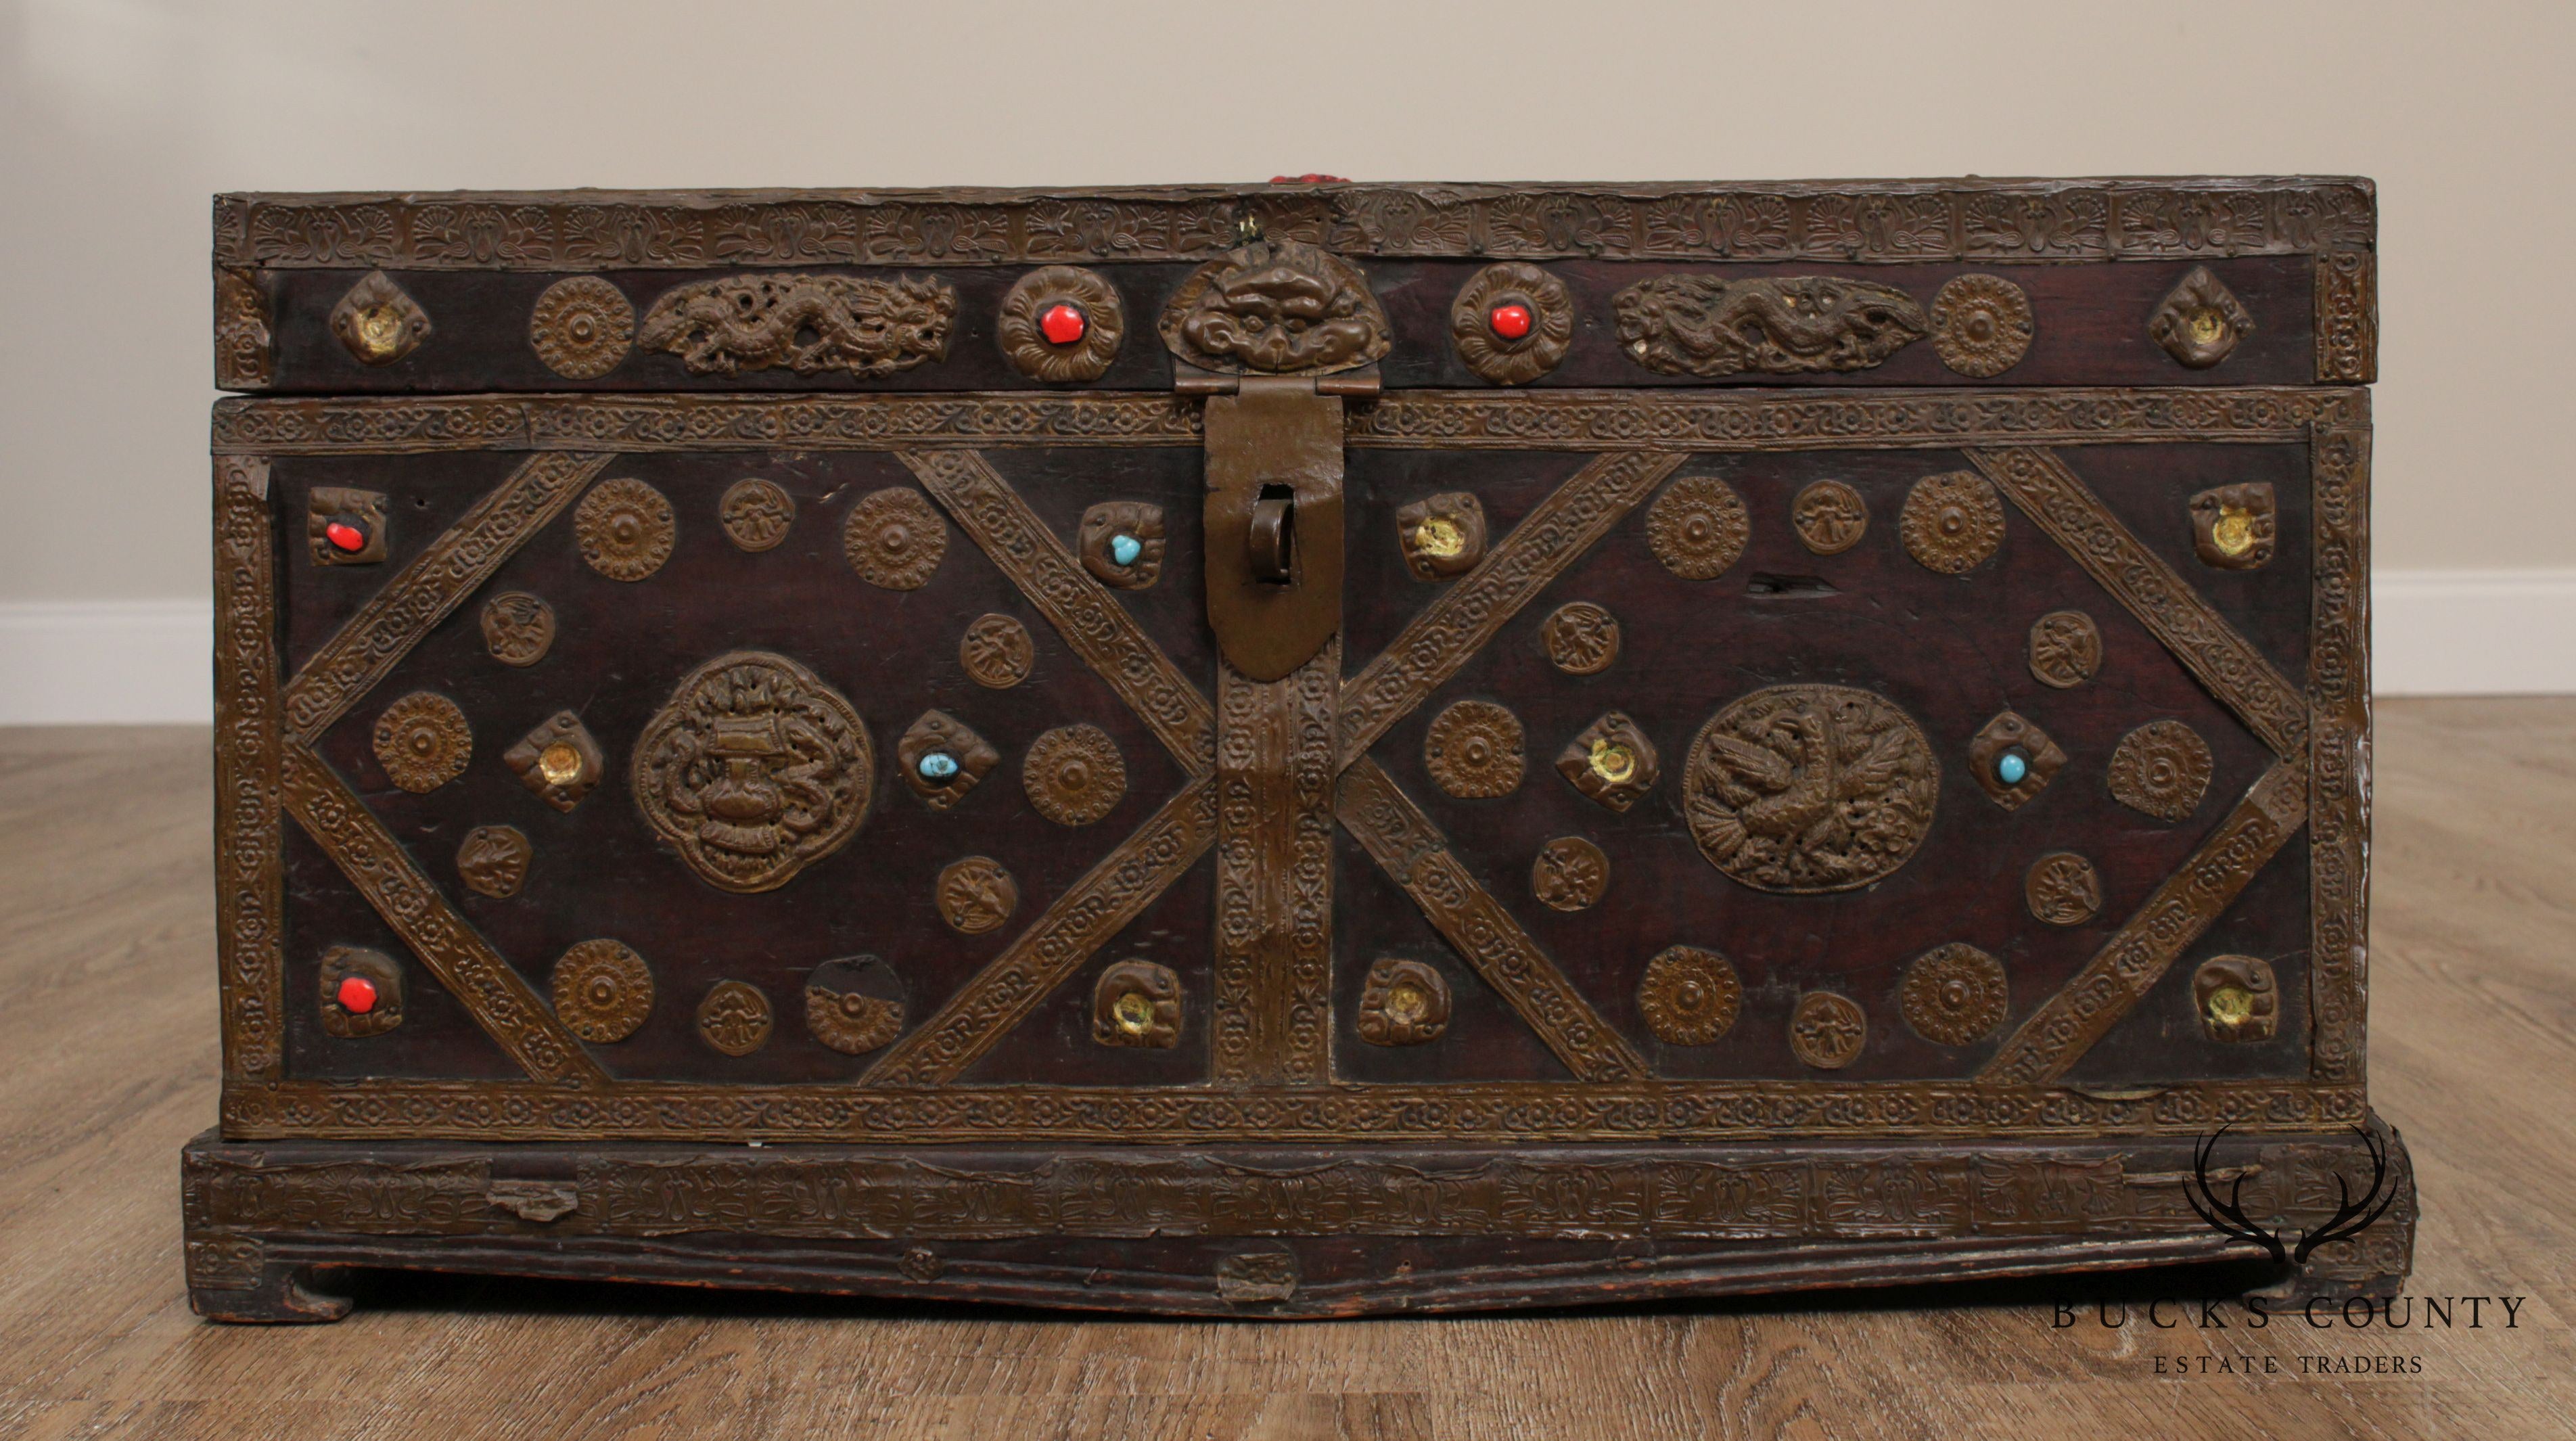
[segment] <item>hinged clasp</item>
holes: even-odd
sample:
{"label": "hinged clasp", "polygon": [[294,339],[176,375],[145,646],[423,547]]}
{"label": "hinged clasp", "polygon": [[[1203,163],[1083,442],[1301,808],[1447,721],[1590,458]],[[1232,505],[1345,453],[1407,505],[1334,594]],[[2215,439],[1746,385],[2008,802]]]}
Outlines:
{"label": "hinged clasp", "polygon": [[1373,393],[1376,377],[1209,377],[1206,387],[1204,536],[1208,616],[1222,655],[1237,671],[1258,682],[1281,679],[1312,658],[1340,628],[1343,557],[1342,505],[1344,394],[1360,383]]}

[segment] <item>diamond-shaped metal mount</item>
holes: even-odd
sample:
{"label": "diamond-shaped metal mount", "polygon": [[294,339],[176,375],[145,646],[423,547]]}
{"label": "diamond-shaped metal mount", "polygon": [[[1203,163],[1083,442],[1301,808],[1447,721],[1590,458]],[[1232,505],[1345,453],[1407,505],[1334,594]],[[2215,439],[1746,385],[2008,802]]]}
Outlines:
{"label": "diamond-shaped metal mount", "polygon": [[[2017,809],[2037,796],[2066,761],[2066,755],[2038,724],[2008,710],[1991,719],[1972,739],[1969,749],[1972,774],[1989,796],[2008,810]],[[2005,756],[2018,748],[2027,767],[2018,781],[2006,783],[2000,770]]]}
{"label": "diamond-shaped metal mount", "polygon": [[[899,739],[897,753],[902,773],[911,790],[935,811],[944,811],[960,801],[1000,760],[999,752],[966,724],[939,710],[926,711]],[[924,761],[945,754],[954,769],[932,764],[946,774],[931,774],[924,771]]]}
{"label": "diamond-shaped metal mount", "polygon": [[2236,296],[2205,267],[2195,267],[2162,301],[2150,319],[2147,333],[2179,363],[2191,369],[2207,369],[2225,360],[2256,325]]}
{"label": "diamond-shaped metal mount", "polygon": [[577,715],[569,710],[560,712],[527,733],[503,755],[503,761],[529,789],[558,810],[568,812],[604,777],[604,753]]}
{"label": "diamond-shaped metal mount", "polygon": [[393,364],[412,352],[432,331],[428,314],[380,270],[363,277],[335,306],[329,317],[329,326],[354,358],[370,366]]}
{"label": "diamond-shaped metal mount", "polygon": [[1625,714],[1613,711],[1603,714],[1571,741],[1555,760],[1558,771],[1586,797],[1615,812],[1624,812],[1653,787],[1659,776],[1659,759],[1654,745]]}

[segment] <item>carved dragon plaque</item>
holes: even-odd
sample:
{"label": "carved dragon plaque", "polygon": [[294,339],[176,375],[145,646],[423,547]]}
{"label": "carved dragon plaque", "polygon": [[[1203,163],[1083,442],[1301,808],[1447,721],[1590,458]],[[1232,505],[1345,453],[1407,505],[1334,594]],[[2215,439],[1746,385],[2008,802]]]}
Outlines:
{"label": "carved dragon plaque", "polygon": [[655,300],[636,337],[641,349],[677,354],[691,373],[726,375],[779,368],[805,376],[838,369],[860,378],[882,378],[945,357],[957,303],[955,290],[935,275],[877,279],[837,275],[751,273],[678,286]]}
{"label": "carved dragon plaque", "polygon": [[635,747],[632,776],[636,801],[654,829],[702,879],[726,891],[750,893],[774,889],[848,841],[867,812],[873,781],[873,752],[866,728],[848,701],[803,665],[767,652],[735,652],[708,662],[685,678],[645,728]]}
{"label": "carved dragon plaque", "polygon": [[1704,275],[1662,275],[1620,290],[1613,303],[1621,347],[1637,365],[1662,374],[1716,377],[1747,373],[1778,375],[1854,371],[1878,366],[1931,330],[1923,308],[1901,290],[1875,283],[1827,277],[1779,277],[1727,281]]}

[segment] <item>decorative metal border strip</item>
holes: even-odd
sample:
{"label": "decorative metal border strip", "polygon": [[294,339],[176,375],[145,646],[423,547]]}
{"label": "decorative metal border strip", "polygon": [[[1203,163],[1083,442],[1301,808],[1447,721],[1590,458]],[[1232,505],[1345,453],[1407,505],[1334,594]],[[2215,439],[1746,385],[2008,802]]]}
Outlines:
{"label": "decorative metal border strip", "polygon": [[1571,1087],[1534,1081],[1280,1089],[999,1086],[887,1090],[840,1084],[728,1087],[678,1082],[622,1082],[604,1093],[519,1082],[385,1080],[239,1082],[224,1094],[224,1132],[230,1138],[539,1140],[588,1139],[859,1140],[932,1144],[1003,1139],[1176,1145],[1226,1141],[1490,1140],[1507,1142],[1780,1139],[1805,1136],[1920,1137],[2201,1135],[2225,1123],[2247,1132],[2312,1131],[2362,1122],[2367,1112],[2362,1089],[2277,1080],[2185,1083],[2143,1097],[1962,1081],[1899,1083],[1648,1081]]}
{"label": "decorative metal border strip", "polygon": [[[1277,682],[1253,682],[1219,659],[1218,708],[1224,718],[1216,751],[1217,899],[1212,964],[1210,1077],[1217,1085],[1325,1085],[1331,1083],[1332,1016],[1331,975],[1335,707],[1342,674],[1339,636],[1298,670]],[[1286,816],[1285,835],[1266,817]],[[1271,836],[1282,836],[1285,853],[1268,845]]]}
{"label": "decorative metal border strip", "polygon": [[1420,907],[1423,913],[1578,1079],[1594,1083],[1633,1082],[1650,1074],[1645,1060],[1592,1007],[1539,945],[1451,853],[1437,827],[1374,761],[1363,756],[1341,773],[1337,813],[1343,825]]}
{"label": "decorative metal border strip", "polygon": [[2364,1074],[2367,964],[2367,855],[2370,777],[2369,535],[2367,525],[2371,435],[2366,428],[2318,428],[2311,445],[2313,569],[2309,682],[2311,806],[2311,1075],[2321,1083],[2362,1084]]}
{"label": "decorative metal border strip", "polygon": [[1969,459],[2127,609],[2257,736],[2280,757],[2304,759],[2308,728],[2307,699],[2194,589],[2135,538],[2065,464],[2044,450],[2016,448],[1998,451],[1970,450]]}
{"label": "decorative metal border strip", "polygon": [[275,567],[267,459],[223,456],[214,462],[215,725],[214,730],[217,934],[226,1077],[273,1078],[283,1074],[284,1011],[282,936],[284,905],[281,860],[279,665],[274,633]]}
{"label": "decorative metal border strip", "polygon": [[2318,254],[2313,275],[2315,378],[2320,383],[2369,383],[2375,379],[2378,330],[2375,253],[2365,250],[2331,250]]}
{"label": "decorative metal border strip", "polygon": [[1634,453],[1596,458],[1548,495],[1465,577],[1424,608],[1383,651],[1343,686],[1340,702],[1341,765],[1356,762],[1382,734],[1464,666],[1507,621],[1612,528],[1687,458],[1679,454]]}
{"label": "decorative metal border strip", "polygon": [[1212,770],[1216,720],[1207,699],[1144,633],[1107,588],[1087,573],[1064,543],[989,464],[973,451],[902,452],[900,459],[1019,590],[1052,622],[1071,648],[1097,671],[1163,742],[1190,776],[1204,777]]}
{"label": "decorative metal border strip", "polygon": [[2069,982],[2028,1017],[1978,1073],[1978,1081],[2038,1085],[2057,1079],[2141,1000],[2165,970],[2225,909],[2307,820],[2308,786],[2303,759],[2276,762],[2193,854]]}
{"label": "decorative metal border strip", "polygon": [[285,807],[344,872],[406,945],[513,1059],[538,1081],[575,1084],[594,1097],[609,1078],[526,982],[452,907],[363,803],[317,756],[292,744],[282,750]]}
{"label": "decorative metal border strip", "polygon": [[357,614],[326,641],[286,685],[284,715],[289,739],[308,745],[354,704],[513,554],[567,506],[614,457],[606,455],[540,455],[525,462],[366,601]]}
{"label": "decorative metal border strip", "polygon": [[[2304,441],[2309,425],[2366,426],[2368,391],[2343,388],[2096,388],[2004,390],[1804,391],[1397,391],[1350,410],[1348,442],[1352,447],[1736,453],[1757,451],[2158,442],[2278,443]],[[1100,392],[763,396],[716,394],[225,398],[212,408],[215,451],[267,455],[398,454],[471,450],[560,450],[619,453],[773,449],[890,451],[949,446],[1199,446],[1199,407],[1165,393]]]}
{"label": "decorative metal border strip", "polygon": [[862,1077],[861,1084],[874,1087],[943,1087],[1000,1040],[1092,954],[1144,910],[1207,851],[1216,833],[1212,782],[1202,776],[1180,791],[1090,870],[920,1026],[895,1043]]}
{"label": "decorative metal border strip", "polygon": [[934,265],[1205,260],[1237,244],[1241,220],[1257,219],[1265,233],[1359,256],[1862,262],[2115,260],[2313,253],[2375,245],[2375,190],[2366,179],[2299,177],[1617,185],[1343,184],[1066,190],[815,190],[232,194],[214,200],[214,261],[223,266],[560,271],[845,264]]}

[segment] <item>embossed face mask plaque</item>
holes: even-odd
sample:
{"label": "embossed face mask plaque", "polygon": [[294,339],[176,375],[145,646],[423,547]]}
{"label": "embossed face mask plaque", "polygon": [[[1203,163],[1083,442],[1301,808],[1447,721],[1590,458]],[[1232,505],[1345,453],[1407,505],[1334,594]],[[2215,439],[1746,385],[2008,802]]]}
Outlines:
{"label": "embossed face mask plaque", "polygon": [[[2386,1217],[2257,1281],[2277,1297],[2388,1295],[2406,1273],[2415,1212],[2402,1150],[2366,1095],[2369,485],[2376,259],[2371,187],[2342,179],[1394,186],[1312,178],[1277,184],[1071,189],[242,195],[217,200],[213,281],[220,382],[212,451],[221,1124],[185,1153],[184,1265],[196,1308],[226,1320],[322,1319],[340,1267],[691,1283],[1236,1317],[1405,1313],[2243,1260],[2177,1197],[2200,1152],[2268,1233],[2317,1225],[2389,1155]],[[351,351],[332,315],[359,288],[402,330],[401,291],[437,322],[383,364]]]}

